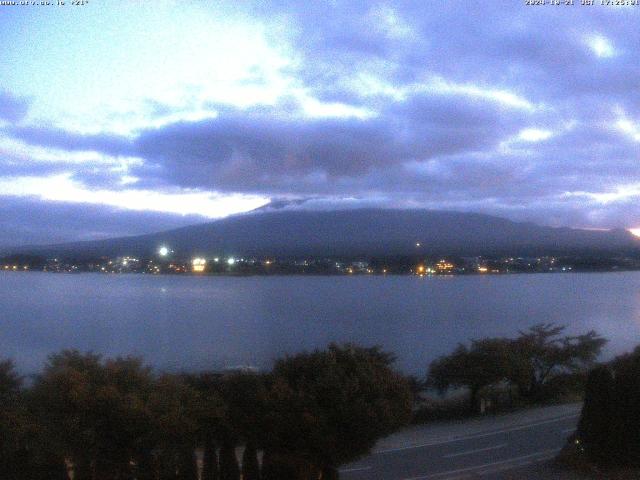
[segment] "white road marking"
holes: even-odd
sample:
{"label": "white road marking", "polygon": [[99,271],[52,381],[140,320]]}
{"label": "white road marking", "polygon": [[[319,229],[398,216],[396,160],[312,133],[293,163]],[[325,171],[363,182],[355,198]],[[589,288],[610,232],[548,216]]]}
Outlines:
{"label": "white road marking", "polygon": [[503,448],[508,445],[506,444],[508,443],[504,443],[499,445],[488,447],[477,449],[465,451],[452,454],[444,455],[443,458],[453,458],[466,455],[493,450]]}
{"label": "white road marking", "polygon": [[473,471],[480,470],[484,468],[504,465],[506,464],[515,463],[531,459],[529,462],[521,463],[521,466],[532,462],[534,457],[544,457],[552,455],[560,451],[562,449],[554,449],[550,450],[546,450],[537,452],[531,454],[494,462],[443,472],[422,476],[406,478],[403,480],[429,480]]}
{"label": "white road marking", "polygon": [[571,415],[559,417],[529,424],[522,425],[485,433],[465,435],[445,440],[434,441],[416,445],[395,448],[376,451],[372,454],[382,454],[413,449],[446,444],[472,439],[480,438],[507,433],[513,431],[524,430],[533,427],[561,421],[581,416],[577,413]]}
{"label": "white road marking", "polygon": [[371,470],[372,467],[370,466],[366,466],[368,467],[357,467],[345,469],[339,469],[339,472],[342,473],[353,472],[360,471]]}

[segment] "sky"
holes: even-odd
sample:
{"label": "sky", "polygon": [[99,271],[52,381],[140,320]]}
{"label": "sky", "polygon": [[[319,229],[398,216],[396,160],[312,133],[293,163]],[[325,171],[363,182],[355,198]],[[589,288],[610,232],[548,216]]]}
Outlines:
{"label": "sky", "polygon": [[546,225],[588,228],[640,228],[640,7],[594,5],[526,6],[524,0],[468,1],[250,1],[90,0],[85,6],[59,5],[0,5],[0,246],[93,239],[166,230],[260,208],[304,208],[315,209],[373,207],[418,208],[480,212]]}

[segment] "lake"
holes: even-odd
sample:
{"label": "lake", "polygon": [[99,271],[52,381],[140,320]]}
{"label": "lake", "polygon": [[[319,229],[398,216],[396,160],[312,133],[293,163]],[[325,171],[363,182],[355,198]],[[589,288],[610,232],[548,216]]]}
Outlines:
{"label": "lake", "polygon": [[251,365],[267,369],[278,356],[323,346],[332,341],[382,346],[398,356],[397,366],[407,373],[424,375],[429,361],[471,338],[512,335],[538,322],[553,322],[566,325],[568,333],[583,333],[593,328],[611,341],[605,351],[605,359],[640,344],[640,272],[500,275],[492,276],[419,277],[399,276],[335,276],[223,277],[26,273],[1,272],[0,277],[0,357],[13,357],[22,373],[39,371],[48,354],[67,348],[90,350],[110,356],[136,354],[160,370],[192,370]]}

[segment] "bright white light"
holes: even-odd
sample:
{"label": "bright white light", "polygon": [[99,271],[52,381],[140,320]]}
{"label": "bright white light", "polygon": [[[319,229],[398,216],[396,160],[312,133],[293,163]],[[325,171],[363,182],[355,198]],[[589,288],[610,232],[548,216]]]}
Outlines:
{"label": "bright white light", "polygon": [[13,177],[0,177],[0,195],[34,196],[43,200],[106,205],[135,211],[151,211],[186,215],[190,214],[213,218],[219,218],[235,213],[249,211],[269,203],[269,199],[258,195],[228,194],[192,189],[184,189],[161,192],[149,190],[126,189],[115,191],[105,189],[93,190],[72,179],[72,175],[68,173],[49,177],[17,176]]}
{"label": "bright white light", "polygon": [[219,262],[219,257],[215,257],[214,260],[214,262],[217,262],[215,263]]}
{"label": "bright white light", "polygon": [[528,142],[536,142],[546,140],[552,136],[552,132],[548,130],[545,130],[533,128],[529,128],[521,131],[518,135],[518,139]]}
{"label": "bright white light", "polygon": [[638,237],[640,237],[640,228],[632,228],[634,229],[629,229],[629,232]]}
{"label": "bright white light", "polygon": [[616,52],[613,45],[609,39],[601,35],[597,35],[590,37],[587,41],[589,47],[596,56],[602,58],[609,58],[615,56]]}
{"label": "bright white light", "polygon": [[169,252],[169,250],[167,247],[163,246],[158,251],[159,255],[165,257],[163,256],[167,256]]}
{"label": "bright white light", "polygon": [[235,259],[232,257],[230,257],[227,261],[227,262],[229,265],[233,265],[235,263]]}

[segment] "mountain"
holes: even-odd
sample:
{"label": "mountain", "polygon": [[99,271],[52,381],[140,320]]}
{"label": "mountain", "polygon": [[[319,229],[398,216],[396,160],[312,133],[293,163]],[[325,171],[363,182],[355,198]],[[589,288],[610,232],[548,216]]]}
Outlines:
{"label": "mountain", "polygon": [[180,258],[195,255],[230,255],[291,257],[300,256],[326,256],[435,255],[474,255],[493,254],[524,255],[623,252],[640,251],[640,240],[625,230],[589,230],[545,227],[529,223],[520,223],[497,217],[482,214],[425,210],[357,209],[353,210],[323,211],[288,210],[242,214],[203,224],[148,235],[39,247],[21,248],[23,252],[68,256],[133,255],[146,256],[153,255],[161,245],[168,245]]}

